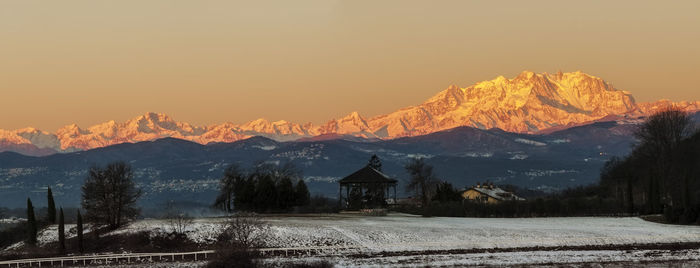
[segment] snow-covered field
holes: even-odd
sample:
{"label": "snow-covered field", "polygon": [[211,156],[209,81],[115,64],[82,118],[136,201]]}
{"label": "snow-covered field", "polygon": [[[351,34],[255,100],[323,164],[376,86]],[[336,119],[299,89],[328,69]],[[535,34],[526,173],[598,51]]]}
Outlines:
{"label": "snow-covered field", "polygon": [[657,224],[632,217],[624,218],[598,218],[594,217],[580,218],[428,218],[405,215],[393,215],[385,217],[337,216],[325,217],[291,217],[267,218],[276,239],[270,245],[277,247],[337,245],[350,245],[359,246],[368,251],[402,251],[495,248],[543,247],[657,243],[690,242],[700,242],[700,227]]}
{"label": "snow-covered field", "polygon": [[[288,248],[297,247],[347,246],[361,248],[365,251],[402,251],[501,248],[576,246],[622,244],[671,243],[680,242],[700,242],[700,226],[686,226],[661,224],[650,222],[634,217],[520,218],[447,218],[437,217],[429,218],[395,213],[385,217],[373,217],[341,214],[324,216],[268,216],[263,219],[268,223],[273,237],[267,246]],[[188,229],[188,237],[201,243],[213,242],[219,231],[223,218],[199,218]],[[155,231],[169,231],[166,221],[152,219],[138,221],[114,233],[150,230]]]}
{"label": "snow-covered field", "polygon": [[[344,214],[322,216],[267,216],[263,218],[270,226],[271,238],[268,242],[268,247],[281,248],[322,248],[322,254],[291,258],[271,258],[269,262],[305,261],[323,258],[343,266],[390,265],[421,265],[427,262],[436,265],[497,265],[563,263],[623,262],[639,261],[700,261],[700,249],[671,250],[667,249],[633,249],[619,250],[615,247],[604,250],[589,250],[581,249],[555,250],[558,247],[595,246],[700,242],[700,227],[658,224],[632,217],[538,218],[429,218],[395,213],[385,217],[373,217]],[[204,244],[213,243],[221,228],[222,218],[199,218],[189,227],[187,234],[193,240]],[[138,221],[112,234],[141,231],[170,232],[166,221],[153,219]],[[44,242],[55,238],[53,227],[41,233],[39,240]],[[477,251],[452,253],[447,250],[472,250]],[[503,252],[509,248],[523,248],[512,252]],[[549,249],[539,251],[533,247],[543,247]],[[421,251],[434,251],[423,255]]]}
{"label": "snow-covered field", "polygon": [[[331,246],[361,248],[363,252],[505,248],[574,246],[692,242],[700,242],[700,226],[684,226],[653,223],[634,217],[528,218],[430,218],[401,214],[394,214],[384,217],[373,217],[343,214],[323,216],[271,216],[263,218],[269,224],[272,237],[268,243],[269,247],[283,248],[306,247],[322,247]],[[191,239],[200,243],[213,243],[221,228],[222,218],[199,218],[189,227],[187,234]],[[162,220],[151,219],[138,221],[122,229],[113,232],[113,234],[142,231],[170,232],[169,226]],[[55,237],[50,231],[56,232],[52,229],[41,233],[39,240],[43,242],[43,236]]]}

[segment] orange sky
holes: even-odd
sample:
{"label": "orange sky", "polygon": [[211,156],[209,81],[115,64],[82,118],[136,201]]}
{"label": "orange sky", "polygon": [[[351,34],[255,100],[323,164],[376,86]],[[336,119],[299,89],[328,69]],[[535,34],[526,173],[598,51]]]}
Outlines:
{"label": "orange sky", "polygon": [[112,119],[120,121],[151,111],[167,113],[177,120],[200,124],[229,122],[240,123],[261,117],[273,120],[320,123],[356,110],[368,117],[419,103],[451,84],[466,86],[501,75],[512,77],[526,69],[538,72],[581,71],[604,78],[620,89],[631,91],[639,102],[666,98],[677,100],[700,100],[700,1],[330,1],[189,1],[167,0],[131,1],[18,1],[0,1],[0,129],[11,129],[32,126],[49,131],[70,123],[86,126]]}

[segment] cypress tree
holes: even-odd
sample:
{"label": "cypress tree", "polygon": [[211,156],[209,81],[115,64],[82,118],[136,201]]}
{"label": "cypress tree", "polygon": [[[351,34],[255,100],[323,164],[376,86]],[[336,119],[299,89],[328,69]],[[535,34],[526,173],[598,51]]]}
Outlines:
{"label": "cypress tree", "polygon": [[48,186],[47,197],[47,206],[48,210],[47,213],[47,220],[49,224],[55,224],[56,222],[56,208],[51,188],[49,187]]}
{"label": "cypress tree", "polygon": [[83,222],[80,210],[78,210],[77,217],[77,236],[78,248],[80,253],[83,253]]}
{"label": "cypress tree", "polygon": [[28,198],[27,201],[27,243],[31,245],[35,245],[37,241],[37,223],[35,218],[34,209],[30,198]]}
{"label": "cypress tree", "polygon": [[63,209],[61,208],[60,207],[59,222],[58,229],[59,245],[60,249],[59,247],[61,253],[64,253],[66,248],[65,245],[65,226]]}

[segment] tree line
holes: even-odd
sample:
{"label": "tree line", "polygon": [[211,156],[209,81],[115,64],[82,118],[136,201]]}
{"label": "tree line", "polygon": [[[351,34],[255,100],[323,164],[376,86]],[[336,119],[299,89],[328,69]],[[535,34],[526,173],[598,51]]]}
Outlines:
{"label": "tree line", "polygon": [[614,158],[607,162],[602,170],[600,180],[600,186],[606,190],[608,195],[618,202],[620,210],[632,214],[656,214],[663,213],[667,221],[675,223],[700,223],[700,133],[687,113],[678,109],[670,109],[656,113],[649,117],[635,133],[638,143],[630,154],[621,158]]}
{"label": "tree line", "polygon": [[[44,217],[37,217],[35,208],[31,199],[27,199],[26,215],[27,221],[20,225],[0,231],[0,246],[6,246],[23,239],[28,246],[37,246],[39,230],[53,224],[58,224],[58,236],[57,253],[65,253],[68,247],[80,252],[84,252],[83,223],[89,223],[95,238],[99,238],[101,232],[115,230],[140,216],[140,209],[136,204],[142,193],[135,183],[132,167],[124,162],[114,162],[103,166],[92,166],[81,189],[81,209],[76,210],[75,217],[70,220],[76,223],[77,235],[74,239],[75,246],[67,247],[64,208],[56,206],[52,189],[47,186],[47,202]],[[301,172],[291,164],[279,166],[261,163],[246,171],[235,165],[228,166],[221,181],[221,192],[216,201],[216,205],[226,211],[285,212],[295,207],[304,206],[311,204],[317,208],[328,209],[329,199],[316,197],[311,198],[307,187],[301,176]],[[171,203],[166,213],[174,232],[184,232],[191,219],[188,215],[175,211]]]}
{"label": "tree line", "polygon": [[552,194],[524,189],[511,185],[502,185],[498,187],[522,197],[526,197],[526,200],[514,201],[503,201],[496,203],[489,203],[467,200],[461,196],[461,191],[454,188],[450,183],[440,181],[436,186],[427,206],[402,205],[397,208],[399,211],[427,216],[460,217],[498,217],[502,218],[525,217],[559,217],[582,216],[611,216],[622,215],[617,201],[610,197],[600,194],[602,189],[599,185],[582,186],[566,189],[560,192]]}
{"label": "tree line", "polygon": [[225,171],[220,183],[220,192],[213,205],[227,212],[240,211],[267,212],[289,212],[292,208],[309,205],[311,201],[310,193],[300,171],[293,164],[289,163],[280,166],[267,163],[258,163],[247,171],[235,164],[230,165]]}

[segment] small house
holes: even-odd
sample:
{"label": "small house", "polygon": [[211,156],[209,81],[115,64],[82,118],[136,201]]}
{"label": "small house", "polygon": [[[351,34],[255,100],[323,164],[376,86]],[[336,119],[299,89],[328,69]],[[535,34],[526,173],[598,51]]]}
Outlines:
{"label": "small house", "polygon": [[502,189],[498,187],[493,185],[493,183],[487,183],[481,184],[477,183],[476,185],[466,190],[461,193],[462,198],[465,200],[491,204],[495,204],[504,201],[521,201],[526,199],[519,197],[513,193]]}

